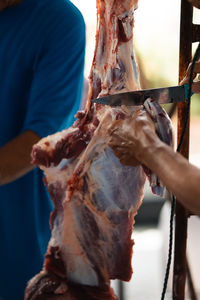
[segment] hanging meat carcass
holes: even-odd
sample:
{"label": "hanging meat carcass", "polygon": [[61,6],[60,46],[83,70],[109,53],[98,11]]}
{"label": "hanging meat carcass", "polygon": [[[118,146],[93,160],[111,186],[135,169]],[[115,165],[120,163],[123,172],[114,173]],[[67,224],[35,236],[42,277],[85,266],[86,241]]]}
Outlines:
{"label": "hanging meat carcass", "polygon": [[[125,118],[132,113],[125,108],[110,108],[95,104],[91,104],[90,100],[101,96],[140,88],[132,41],[132,32],[134,21],[134,11],[137,6],[137,0],[97,0],[97,24],[96,47],[90,77],[90,90],[85,110],[77,113],[77,120],[71,128],[47,137],[34,146],[32,154],[33,160],[45,173],[45,181],[55,207],[50,219],[52,233],[45,259],[43,269],[40,273],[30,280],[26,289],[25,300],[54,299],[58,296],[64,294],[64,299],[68,300],[117,299],[110,287],[110,279],[130,280],[132,274],[131,261],[133,241],[131,237],[134,219],[143,198],[143,189],[146,177],[142,166],[133,167],[123,166],[108,145],[109,137],[107,130],[112,120]],[[170,122],[163,110],[155,103],[149,100],[145,104],[145,108],[150,113],[154,120],[159,134],[170,145],[171,137]],[[163,188],[157,178],[148,171],[149,176],[153,190],[161,195]]]}

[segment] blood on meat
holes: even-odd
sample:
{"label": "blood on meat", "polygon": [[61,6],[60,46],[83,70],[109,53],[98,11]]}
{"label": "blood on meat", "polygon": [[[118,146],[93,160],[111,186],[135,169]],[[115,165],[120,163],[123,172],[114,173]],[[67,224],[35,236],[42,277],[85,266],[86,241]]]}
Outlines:
{"label": "blood on meat", "polygon": [[[117,300],[110,286],[110,279],[130,280],[132,273],[131,263],[133,242],[131,237],[134,223],[134,218],[142,202],[144,185],[147,173],[153,192],[162,195],[164,187],[155,175],[141,166],[131,167],[122,165],[119,160],[108,146],[109,136],[107,129],[113,120],[124,119],[133,114],[133,108],[112,108],[92,103],[90,99],[106,95],[140,89],[132,39],[133,35],[134,10],[137,6],[137,0],[97,0],[97,29],[95,53],[89,78],[90,84],[88,99],[84,110],[76,114],[77,119],[71,128],[47,137],[43,139],[33,147],[32,156],[33,162],[44,171],[46,184],[55,207],[50,219],[52,234],[48,247],[42,271],[29,281],[25,294],[25,300],[49,299],[54,296],[64,294],[66,300],[94,300]],[[157,132],[164,141],[171,145],[171,133],[170,120],[160,106],[148,99],[142,109],[147,110],[153,118]]]}

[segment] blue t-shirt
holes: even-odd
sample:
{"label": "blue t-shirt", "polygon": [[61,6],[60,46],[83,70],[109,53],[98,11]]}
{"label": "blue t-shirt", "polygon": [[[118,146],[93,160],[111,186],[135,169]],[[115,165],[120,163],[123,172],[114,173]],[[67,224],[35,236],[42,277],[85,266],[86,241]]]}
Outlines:
{"label": "blue t-shirt", "polygon": [[[71,125],[74,115],[79,108],[82,90],[85,40],[85,26],[83,18],[77,8],[68,0],[25,0],[20,4],[0,12],[0,147],[21,133],[26,130],[32,130],[42,137],[46,136]],[[14,182],[0,187],[0,298],[7,300],[22,300],[26,283],[29,279],[41,270],[50,234],[49,223],[49,216],[52,209],[52,204],[42,180],[43,174],[38,168]]]}

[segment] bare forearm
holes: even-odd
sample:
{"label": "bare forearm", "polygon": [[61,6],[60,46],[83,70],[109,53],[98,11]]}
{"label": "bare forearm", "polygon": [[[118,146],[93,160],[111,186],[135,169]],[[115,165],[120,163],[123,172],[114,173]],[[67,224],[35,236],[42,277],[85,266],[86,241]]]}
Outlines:
{"label": "bare forearm", "polygon": [[149,167],[152,171],[156,173],[166,186],[177,198],[184,206],[195,213],[200,215],[200,169],[192,165],[182,156],[178,153],[174,152],[170,147],[161,142],[157,142],[146,150],[143,154],[142,163]]}
{"label": "bare forearm", "polygon": [[31,131],[26,131],[0,148],[0,186],[11,182],[21,177],[34,168],[30,161],[31,161],[30,155],[32,147],[40,138],[38,135]]}
{"label": "bare forearm", "polygon": [[199,215],[200,215],[200,169],[192,165],[182,156],[178,153],[174,152],[172,148],[162,142],[156,134],[154,125],[151,119],[147,113],[143,111],[137,111],[133,116],[123,121],[118,121],[112,124],[111,128],[109,129],[109,133],[111,136],[109,144],[115,153],[115,154],[120,160],[122,164],[134,166],[141,163],[146,166],[156,174],[161,179],[163,183],[177,198],[185,207]]}

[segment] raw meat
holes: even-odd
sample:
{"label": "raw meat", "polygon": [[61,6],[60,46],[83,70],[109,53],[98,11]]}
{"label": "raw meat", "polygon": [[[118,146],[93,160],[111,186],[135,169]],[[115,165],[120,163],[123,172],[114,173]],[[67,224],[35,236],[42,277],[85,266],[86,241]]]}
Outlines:
{"label": "raw meat", "polygon": [[[44,170],[46,176],[45,181],[55,208],[51,215],[50,220],[52,235],[45,258],[43,270],[28,282],[24,300],[53,299],[64,293],[66,300],[103,299],[112,300],[117,299],[110,287],[110,279],[118,279],[128,281],[132,276],[131,261],[133,241],[131,237],[134,219],[143,197],[143,188],[146,177],[143,167],[133,167],[123,166],[113,152],[107,145],[109,138],[107,130],[112,120],[123,119],[134,111],[123,108],[112,108],[91,104],[90,100],[100,96],[140,88],[138,78],[132,42],[133,15],[138,1],[132,0],[97,0],[97,9],[98,15],[96,48],[90,76],[90,89],[85,111],[76,113],[77,120],[71,128],[42,139],[33,149],[32,155],[34,163]],[[157,130],[166,141],[171,143],[170,139],[169,120],[162,109],[149,99],[145,104],[146,108],[154,118],[157,125]],[[155,192],[158,181],[146,170],[151,180]]]}

